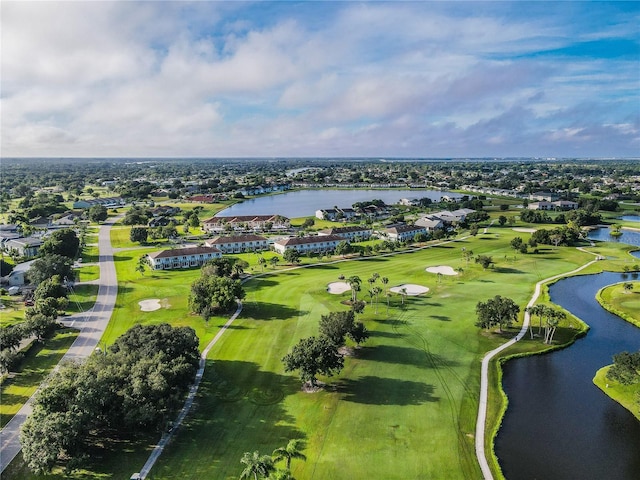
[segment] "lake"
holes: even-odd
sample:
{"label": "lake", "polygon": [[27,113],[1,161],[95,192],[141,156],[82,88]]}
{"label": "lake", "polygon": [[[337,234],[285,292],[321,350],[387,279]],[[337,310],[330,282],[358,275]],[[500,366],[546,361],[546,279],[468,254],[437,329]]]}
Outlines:
{"label": "lake", "polygon": [[640,222],[640,215],[625,215],[619,218],[622,220],[625,221],[637,222]]}
{"label": "lake", "polygon": [[353,203],[369,201],[376,199],[382,200],[387,204],[394,204],[403,198],[429,198],[434,201],[438,201],[444,196],[455,198],[462,198],[461,194],[445,191],[410,189],[412,190],[374,190],[323,189],[319,190],[303,190],[288,192],[281,194],[256,197],[233,205],[217,214],[216,216],[247,215],[269,215],[278,214],[290,218],[314,216],[317,209],[328,209],[337,206],[343,208],[352,207]]}
{"label": "lake", "polygon": [[[563,479],[599,480],[603,479],[636,480],[640,478],[640,422],[628,411],[604,394],[591,382],[597,370],[612,362],[612,356],[623,351],[638,351],[640,347],[640,329],[603,309],[595,299],[596,292],[606,285],[637,278],[637,274],[604,272],[599,274],[576,276],[560,280],[550,287],[551,300],[585,321],[590,327],[588,334],[567,348],[547,354],[511,360],[504,365],[503,386],[509,400],[508,409],[496,439],[495,450],[506,478],[510,480]],[[621,239],[628,243],[640,246],[640,233],[624,231],[626,236]],[[605,240],[611,240],[607,229],[600,229],[606,236]]]}
{"label": "lake", "polygon": [[625,243],[632,245],[640,246],[640,231],[637,231],[625,229],[620,229],[622,235],[615,237],[611,236],[609,228],[599,228],[589,232],[588,237],[589,239],[594,240],[610,242]]}

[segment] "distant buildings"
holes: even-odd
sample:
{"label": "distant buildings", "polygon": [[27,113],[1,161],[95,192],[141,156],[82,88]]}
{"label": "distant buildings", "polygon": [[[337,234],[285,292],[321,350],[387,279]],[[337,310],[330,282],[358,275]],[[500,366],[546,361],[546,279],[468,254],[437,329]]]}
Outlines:
{"label": "distant buildings", "polygon": [[318,235],[323,236],[336,235],[350,241],[360,241],[367,240],[371,237],[372,233],[372,229],[367,227],[361,226],[349,226],[347,227],[340,227],[325,229],[318,232]]}
{"label": "distant buildings", "polygon": [[189,247],[183,248],[165,250],[148,254],[148,260],[152,269],[157,270],[166,270],[182,268],[199,267],[211,259],[222,257],[222,253],[219,249],[212,247]]}
{"label": "distant buildings", "polygon": [[320,235],[316,236],[294,237],[279,240],[274,243],[274,250],[283,255],[287,250],[292,249],[296,250],[301,253],[307,253],[311,252],[316,253],[323,253],[333,251],[339,243],[345,241],[345,238],[337,235]]}
{"label": "distant buildings", "polygon": [[552,202],[548,201],[542,201],[530,203],[527,208],[531,210],[572,210],[578,208],[578,203],[570,201],[562,200]]}
{"label": "distant buildings", "polygon": [[250,252],[268,250],[269,248],[269,242],[267,238],[257,235],[248,234],[246,235],[220,236],[206,242],[204,243],[208,246],[217,248],[223,253],[235,253]]}
{"label": "distant buildings", "polygon": [[331,221],[342,220],[349,221],[357,216],[357,212],[352,208],[341,208],[335,207],[331,209],[322,209],[316,210],[315,214],[316,218],[323,220],[327,220]]}
{"label": "distant buildings", "polygon": [[256,231],[261,230],[281,230],[290,228],[290,222],[288,218],[277,215],[250,215],[246,216],[213,217],[207,220],[203,221],[203,229],[210,233],[221,232],[229,230],[243,231],[252,230]]}
{"label": "distant buildings", "polygon": [[416,234],[426,234],[427,232],[426,228],[421,226],[411,225],[398,225],[384,229],[384,233],[390,240],[395,241],[402,241],[413,240]]}
{"label": "distant buildings", "polygon": [[79,200],[73,203],[73,208],[86,209],[96,205],[102,205],[108,208],[118,207],[124,205],[125,201],[120,197],[102,197],[104,198],[86,199]]}

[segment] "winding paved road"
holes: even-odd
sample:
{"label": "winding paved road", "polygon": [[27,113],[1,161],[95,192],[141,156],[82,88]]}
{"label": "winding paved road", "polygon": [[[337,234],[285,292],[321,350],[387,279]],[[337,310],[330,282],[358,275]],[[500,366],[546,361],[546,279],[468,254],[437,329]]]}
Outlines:
{"label": "winding paved road", "polygon": [[[476,454],[485,480],[494,480],[493,476],[485,455],[485,433],[488,393],[488,370],[491,359],[499,353],[523,338],[527,331],[530,321],[530,317],[529,313],[525,311],[523,323],[522,327],[517,336],[493,350],[490,351],[483,357],[481,369],[481,377],[480,394],[476,429],[475,444]],[[542,290],[542,285],[551,281],[567,276],[575,274],[586,268],[599,260],[595,259],[572,271],[556,275],[540,281],[536,283],[534,294],[527,305],[527,308],[535,304]],[[596,255],[581,248],[578,249],[584,252],[594,255]]]}
{"label": "winding paved road", "polygon": [[[118,290],[116,273],[110,238],[111,227],[119,217],[115,217],[102,225],[99,231],[99,257],[100,273],[99,288],[95,305],[91,310],[70,317],[62,323],[79,329],[80,333],[61,361],[73,360],[80,361],[89,356],[96,348],[100,339],[110,320],[115,305]],[[34,398],[34,393],[27,401],[19,411],[6,425],[0,432],[0,473],[4,470],[18,454],[21,448],[19,440],[20,427],[32,410],[31,404]]]}

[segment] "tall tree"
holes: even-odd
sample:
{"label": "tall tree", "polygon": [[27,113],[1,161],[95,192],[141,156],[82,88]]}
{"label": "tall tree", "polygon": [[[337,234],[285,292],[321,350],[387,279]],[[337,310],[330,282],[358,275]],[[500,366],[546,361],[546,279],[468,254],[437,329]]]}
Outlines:
{"label": "tall tree", "polygon": [[88,217],[90,221],[98,223],[103,221],[107,219],[108,215],[107,208],[103,205],[95,205],[90,207],[88,211]]}
{"label": "tall tree", "polygon": [[313,388],[317,385],[316,375],[320,374],[331,376],[335,373],[340,372],[344,364],[344,358],[338,353],[336,345],[325,336],[316,337],[302,338],[293,348],[291,352],[282,359],[286,372],[295,370],[299,370],[300,376],[304,383],[310,383]]}
{"label": "tall tree", "polygon": [[70,258],[74,258],[77,256],[80,243],[75,231],[66,227],[65,229],[56,230],[45,240],[39,250],[40,256],[57,255],[61,255]]}
{"label": "tall tree", "polygon": [[130,231],[130,240],[133,242],[137,242],[142,243],[146,242],[148,238],[149,230],[147,227],[132,227]]}
{"label": "tall tree", "polygon": [[68,257],[56,254],[52,254],[36,259],[31,265],[31,266],[27,272],[27,276],[31,282],[36,285],[47,279],[57,275],[62,279],[73,280],[74,276],[73,269],[73,260]]}

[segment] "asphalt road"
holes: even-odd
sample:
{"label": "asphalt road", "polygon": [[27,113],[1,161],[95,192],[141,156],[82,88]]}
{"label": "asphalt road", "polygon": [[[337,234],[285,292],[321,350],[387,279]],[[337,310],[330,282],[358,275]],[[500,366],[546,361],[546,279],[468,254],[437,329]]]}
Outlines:
{"label": "asphalt road", "polygon": [[[60,362],[71,360],[81,361],[89,356],[96,348],[100,339],[110,320],[115,305],[118,290],[116,273],[110,238],[111,227],[118,218],[116,217],[103,224],[99,231],[99,257],[100,273],[99,288],[95,305],[92,309],[86,312],[68,317],[63,323],[80,330],[80,334]],[[31,412],[34,394],[0,432],[0,473],[4,470],[18,454],[21,449],[19,438],[20,427]]]}

